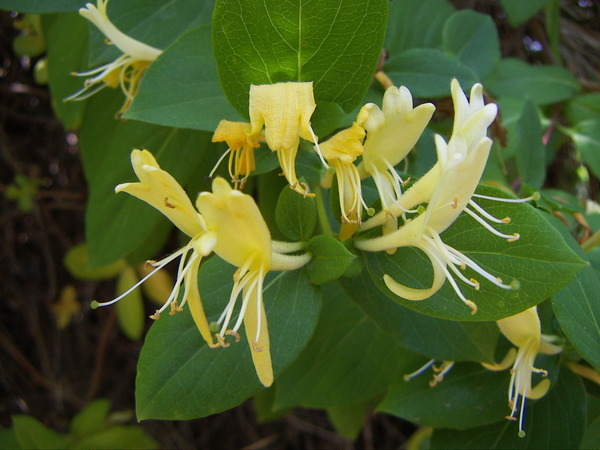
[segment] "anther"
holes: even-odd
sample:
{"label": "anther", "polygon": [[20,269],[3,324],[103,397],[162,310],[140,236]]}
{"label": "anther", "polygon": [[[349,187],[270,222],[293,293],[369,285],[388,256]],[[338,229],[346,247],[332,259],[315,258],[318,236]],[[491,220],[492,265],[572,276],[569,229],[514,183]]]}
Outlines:
{"label": "anther", "polygon": [[218,343],[216,344],[208,344],[209,347],[214,349],[219,348],[222,346]]}
{"label": "anther", "polygon": [[408,177],[407,179],[402,182],[402,187],[404,187],[410,182],[411,178],[412,177]]}
{"label": "anther", "polygon": [[234,336],[236,342],[240,342],[241,337],[240,337],[239,333],[238,333],[233,330],[227,330],[225,333],[225,334],[230,336]]}
{"label": "anther", "polygon": [[171,315],[175,315],[177,311],[178,312],[181,312],[182,310],[182,309],[178,307],[178,303],[177,300],[173,300],[170,305],[170,309],[171,309],[169,313]]}
{"label": "anther", "polygon": [[455,196],[453,199],[453,200],[451,205],[453,209],[457,209],[458,207],[458,197]]}
{"label": "anther", "polygon": [[511,223],[511,219],[510,217],[506,217],[502,219],[501,218],[501,222],[504,222],[502,223],[507,224]]}
{"label": "anther", "polygon": [[168,197],[165,197],[164,201],[164,205],[169,208],[174,209],[177,207],[168,201]]}
{"label": "anther", "polygon": [[259,347],[257,341],[254,341],[253,343],[253,347],[254,351],[258,352],[262,352],[263,351],[263,347]]}
{"label": "anther", "polygon": [[225,348],[230,346],[230,344],[225,342],[224,338],[219,334],[217,334],[219,333],[215,334],[215,338],[216,338],[220,347]]}
{"label": "anther", "polygon": [[480,290],[480,284],[476,279],[470,278],[470,280],[474,285],[474,289],[478,291]]}
{"label": "anther", "polygon": [[472,301],[470,300],[463,301],[467,306],[471,308],[471,315],[475,315],[477,313],[478,309],[477,305]]}
{"label": "anther", "polygon": [[520,239],[520,234],[518,233],[514,233],[512,237],[506,240],[509,242],[514,242]]}
{"label": "anther", "polygon": [[148,317],[152,319],[153,320],[158,320],[160,317],[160,313],[157,309],[156,312]]}

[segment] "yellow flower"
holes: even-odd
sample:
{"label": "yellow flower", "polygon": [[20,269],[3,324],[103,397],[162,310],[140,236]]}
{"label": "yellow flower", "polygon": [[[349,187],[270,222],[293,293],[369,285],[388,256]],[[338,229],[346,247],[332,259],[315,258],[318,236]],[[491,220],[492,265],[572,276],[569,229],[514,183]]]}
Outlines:
{"label": "yellow flower", "polygon": [[233,182],[242,189],[251,171],[256,169],[255,164],[254,149],[260,147],[260,133],[253,135],[249,134],[251,126],[249,123],[241,122],[233,122],[225,120],[221,120],[213,135],[212,142],[226,142],[229,148],[218,161],[213,172],[227,154],[230,154],[229,163],[229,173]]}
{"label": "yellow flower", "polygon": [[512,412],[507,418],[511,420],[516,420],[515,415],[519,408],[519,436],[524,438],[525,434],[523,427],[526,398],[533,399],[539,399],[546,394],[550,386],[550,380],[546,379],[541,380],[536,386],[532,388],[532,374],[537,373],[547,377],[547,372],[542,369],[535,368],[534,363],[538,353],[551,354],[558,354],[562,349],[550,343],[552,338],[541,334],[540,321],[537,312],[537,307],[532,307],[518,314],[496,321],[500,330],[509,341],[519,349],[515,352],[512,348],[500,364],[483,364],[483,366],[491,370],[503,370],[512,365],[510,382],[508,392],[508,402]]}
{"label": "yellow flower", "polygon": [[106,37],[108,41],[116,46],[123,54],[112,62],[82,73],[77,73],[73,75],[91,77],[86,79],[84,86],[81,90],[66,98],[65,101],[86,99],[107,86],[113,88],[120,87],[126,97],[125,102],[118,112],[119,116],[127,111],[137,92],[142,75],[151,63],[160,55],[162,51],[129,37],[114,26],[107,16],[107,6],[108,0],[98,0],[97,7],[89,3],[79,10],[80,15],[92,22]]}
{"label": "yellow flower", "polygon": [[[152,154],[146,150],[133,150],[131,157],[133,168],[140,182],[120,184],[115,188],[116,192],[124,191],[148,203],[164,214],[183,232],[191,238],[190,242],[181,249],[163,260],[151,263],[156,268],[125,293],[111,301],[102,303],[92,302],[92,307],[105,306],[116,303],[166,265],[176,259],[180,258],[175,285],[166,302],[151,317],[157,320],[165,309],[170,308],[170,314],[181,311],[184,304],[188,303],[195,323],[208,345],[213,348],[230,346],[225,340],[226,336],[233,336],[237,342],[240,338],[238,331],[243,320],[257,374],[264,386],[270,386],[273,381],[269,338],[262,291],[264,278],[269,270],[295,270],[306,264],[312,256],[308,253],[288,255],[303,250],[303,244],[272,241],[267,227],[254,200],[249,196],[235,190],[222,178],[213,180],[213,193],[203,192],[198,196],[195,209],[183,189],[170,174],[160,168]],[[198,283],[198,272],[201,260],[213,251],[223,259],[238,268],[234,276],[234,285],[228,302],[218,322],[223,328],[215,336],[217,343],[215,344],[201,301]],[[232,328],[228,327],[237,301],[241,294],[242,300],[238,319]],[[177,301],[182,284],[184,288],[181,305]]]}
{"label": "yellow flower", "polygon": [[359,172],[354,162],[363,152],[363,142],[366,133],[363,124],[367,114],[360,112],[357,120],[350,128],[342,130],[320,145],[322,154],[325,159],[335,170],[338,186],[338,193],[342,220],[343,224],[361,224],[362,207],[366,206],[363,199]]}
{"label": "yellow flower", "polygon": [[362,178],[369,176],[373,178],[380,196],[383,211],[386,219],[397,214],[392,213],[390,209],[391,205],[396,204],[402,193],[401,188],[403,181],[394,168],[397,164],[403,160],[415,145],[435,111],[435,106],[430,103],[422,104],[413,109],[413,100],[410,92],[404,85],[399,88],[392,86],[386,89],[383,99],[382,109],[372,103],[365,105],[360,112],[366,115],[364,126],[367,132],[367,138],[365,142],[362,162],[358,167]]}
{"label": "yellow flower", "polygon": [[[133,150],[131,156],[132,166],[140,182],[119,184],[115,189],[117,193],[126,192],[146,202],[161,212],[183,232],[191,238],[188,244],[163,260],[151,263],[156,268],[124,294],[108,302],[101,303],[93,302],[92,307],[112,305],[118,301],[163,267],[178,258],[180,259],[175,285],[170,295],[161,308],[152,315],[152,319],[158,319],[163,311],[170,307],[170,314],[180,311],[184,304],[188,302],[195,323],[206,342],[212,347],[218,346],[214,342],[202,304],[197,282],[200,263],[202,258],[210,254],[216,244],[216,233],[209,231],[203,218],[195,209],[184,190],[169,173],[161,169],[153,155],[148,150]],[[180,305],[177,301],[182,284],[184,288],[184,294]]]}
{"label": "yellow flower", "polygon": [[310,119],[316,107],[313,94],[313,82],[286,82],[267,85],[250,85],[249,111],[251,126],[249,134],[255,136],[259,135],[264,125],[266,143],[272,151],[276,151],[284,175],[292,188],[303,195],[308,195],[308,188],[297,180],[295,167],[295,161],[298,149],[300,138],[307,140],[318,146],[318,140],[311,127]]}
{"label": "yellow flower", "polygon": [[[438,160],[432,169],[425,175],[394,204],[389,208],[395,213],[406,211],[424,202],[428,202],[425,212],[407,222],[397,230],[383,236],[355,242],[358,249],[369,251],[386,251],[400,247],[411,246],[421,249],[429,258],[432,264],[434,279],[430,288],[416,289],[398,283],[388,275],[384,275],[384,281],[387,287],[398,296],[414,301],[426,299],[439,290],[447,279],[461,300],[471,308],[473,315],[477,312],[477,305],[463,295],[454,277],[479,290],[479,281],[464,276],[458,268],[464,269],[468,267],[500,288],[513,289],[517,286],[506,285],[498,278],[490,274],[465,255],[443,242],[440,236],[457,218],[464,211],[493,233],[512,242],[519,238],[519,234],[507,235],[499,232],[487,223],[485,219],[501,224],[510,222],[510,218],[498,219],[490,215],[472,200],[487,161],[492,142],[485,134],[496,113],[496,105],[483,105],[481,85],[475,85],[471,92],[471,104],[467,100],[455,79],[452,83],[452,94],[456,109],[456,121],[452,136],[448,143],[439,135],[435,137]],[[381,214],[364,223],[363,229],[368,229],[384,223],[385,219]]]}
{"label": "yellow flower", "polygon": [[[222,346],[228,346],[222,338],[226,335],[233,335],[239,340],[238,330],[243,321],[252,356],[260,380],[266,387],[273,383],[273,376],[270,352],[270,344],[262,292],[264,279],[271,266],[271,257],[272,249],[270,233],[252,197],[232,188],[224,179],[218,178],[213,181],[212,193],[203,192],[198,196],[196,204],[206,221],[209,229],[215,233],[217,237],[214,252],[224,260],[239,268],[234,275],[234,286],[228,303],[218,322],[221,326],[221,330],[217,337]],[[229,330],[229,324],[238,297],[242,292],[242,303],[238,319],[233,327]]]}

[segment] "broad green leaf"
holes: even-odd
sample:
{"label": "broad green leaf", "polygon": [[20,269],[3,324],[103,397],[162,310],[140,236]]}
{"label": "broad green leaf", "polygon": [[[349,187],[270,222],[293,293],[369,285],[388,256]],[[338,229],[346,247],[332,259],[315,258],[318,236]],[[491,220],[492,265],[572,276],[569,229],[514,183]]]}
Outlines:
{"label": "broad green leaf", "polygon": [[[136,289],[123,298],[115,305],[119,327],[128,338],[132,340],[138,340],[142,335],[144,328],[144,323],[146,318],[141,289]],[[137,283],[139,279],[134,269],[130,266],[126,266],[119,276],[117,280],[115,292],[116,296],[120,296]]]}
{"label": "broad green leaf", "polygon": [[506,402],[506,398],[510,375],[508,371],[498,372],[489,371],[479,364],[461,363],[455,365],[436,386],[430,387],[433,372],[426,372],[408,381],[401,378],[391,385],[385,397],[377,407],[377,411],[386,412],[410,421],[418,425],[442,428],[467,429],[500,421],[507,415],[508,410]]}
{"label": "broad green leaf", "polygon": [[539,189],[542,185],[545,177],[546,169],[546,149],[542,142],[543,134],[541,125],[537,109],[529,97],[525,102],[519,118],[515,125],[514,129],[516,136],[511,138],[511,146],[516,146],[516,158],[518,170],[523,182],[535,189]]}
{"label": "broad green leaf", "polygon": [[500,60],[500,45],[496,26],[491,17],[471,10],[464,10],[453,13],[446,21],[443,28],[443,49],[456,57],[475,72],[480,80],[488,76],[493,70]]}
{"label": "broad green leaf", "polygon": [[592,119],[600,119],[600,93],[587,93],[570,99],[566,104],[565,113],[570,122],[574,124],[575,123],[586,121]]}
{"label": "broad green leaf", "polygon": [[60,434],[44,425],[39,421],[32,417],[24,415],[16,415],[12,417],[13,429],[21,448],[30,449],[57,449],[66,448],[70,440],[69,436]]}
{"label": "broad green leaf", "polygon": [[[136,407],[138,420],[149,419],[184,420],[202,417],[224,411],[237,405],[262,389],[252,363],[249,346],[244,333],[240,343],[232,343],[229,348],[210,349],[203,341],[186,307],[184,311],[171,317],[167,315],[154,323],[147,336],[138,363],[138,373],[136,383]],[[318,318],[321,300],[320,293],[311,286],[305,273],[299,270],[291,272],[278,272],[267,275],[264,286],[264,300],[268,319],[274,372],[277,379],[281,373],[297,356],[311,337]],[[200,290],[204,307],[210,321],[217,320],[229,298],[235,269],[218,258],[214,257],[202,264],[199,277]],[[235,313],[231,321],[237,320]]]}
{"label": "broad green leaf", "polygon": [[104,428],[106,419],[111,408],[111,402],[107,399],[98,399],[91,402],[79,413],[71,420],[70,433],[77,437],[82,437],[99,431]]}
{"label": "broad green leaf", "polygon": [[433,318],[410,310],[393,301],[380,291],[365,270],[360,276],[351,278],[340,278],[340,283],[356,304],[376,322],[378,326],[394,337],[405,347],[410,350],[438,360],[457,361],[478,361],[490,363],[494,362],[494,355],[499,333],[498,328],[494,322],[462,322],[445,320]]}
{"label": "broad green leaf", "polygon": [[585,163],[596,177],[600,177],[600,118],[596,118],[577,123],[576,126],[568,131],[569,135],[573,140],[577,149],[581,155]]}
{"label": "broad green leaf", "polygon": [[499,0],[508,17],[509,21],[513,27],[517,27],[523,24],[541,10],[547,2],[547,0],[530,0],[526,1],[518,0]]}
{"label": "broad green leaf", "polygon": [[[153,47],[164,50],[183,33],[190,29],[201,25],[210,23],[214,0],[204,0],[200,2],[196,2],[185,0],[128,0],[126,1],[111,1],[108,5],[107,14],[109,18],[117,28],[129,36]],[[91,64],[95,65],[112,60],[121,55],[120,50],[113,45],[107,45],[104,35],[94,26],[90,23],[89,28],[91,32]]]}
{"label": "broad green leaf", "polygon": [[54,0],[50,1],[46,0],[0,0],[0,9],[11,11],[16,11],[24,13],[45,13],[69,11],[73,11],[78,9],[86,3],[86,0]]}
{"label": "broad green leaf", "polygon": [[442,32],[445,21],[455,10],[451,2],[444,0],[402,0],[391,2],[389,8],[389,16],[385,42],[385,48],[392,56],[405,50],[416,48],[438,48],[442,43]]}
{"label": "broad green leaf", "polygon": [[[569,283],[574,276],[586,264],[568,246],[560,234],[539,211],[525,203],[507,203],[476,198],[477,203],[493,216],[500,218],[510,217],[512,221],[508,224],[496,225],[496,229],[508,235],[519,233],[521,239],[511,243],[500,237],[495,236],[466,214],[462,214],[441,236],[444,242],[477,262],[483,269],[509,283],[516,279],[521,288],[515,290],[504,290],[467,269],[464,276],[478,278],[482,287],[477,291],[457,280],[458,285],[465,296],[477,304],[478,312],[473,316],[470,309],[459,299],[448,281],[434,296],[422,301],[408,301],[394,295],[383,283],[383,275],[388,274],[398,282],[412,287],[423,288],[431,286],[431,263],[425,254],[414,248],[399,248],[392,256],[384,252],[375,253],[365,252],[368,270],[378,287],[389,297],[405,307],[424,314],[450,320],[475,321],[490,321],[513,315],[539,303]],[[497,188],[479,186],[477,193],[506,198],[507,194]]]}
{"label": "broad green leaf", "polygon": [[332,407],[327,408],[327,416],[337,432],[348,439],[355,440],[362,429],[369,410],[373,405],[373,401],[369,399],[369,400],[349,404],[330,406]]}
{"label": "broad green leaf", "polygon": [[556,316],[563,330],[580,355],[594,366],[600,367],[600,300],[598,296],[600,289],[600,281],[596,272],[592,267],[587,267],[579,272],[573,281],[553,296],[552,303]]}
{"label": "broad green leaf", "polygon": [[166,48],[163,54],[152,64],[144,75],[139,91],[124,117],[167,126],[214,131],[221,119],[240,121],[239,115],[232,108],[222,92],[218,79],[211,44],[211,25],[203,25],[189,31],[178,38],[173,44]]}
{"label": "broad green leaf", "polygon": [[117,276],[125,266],[125,261],[119,260],[109,265],[93,268],[89,268],[89,255],[87,245],[83,243],[70,248],[65,255],[63,259],[63,264],[72,277],[82,280],[101,280],[113,278]]}
{"label": "broad green leaf", "polygon": [[228,99],[242,116],[248,117],[248,98],[250,84],[267,84],[289,81],[313,81],[316,104],[327,102],[338,103],[347,113],[355,108],[363,97],[371,81],[382,47],[387,16],[387,2],[383,0],[356,0],[352,2],[344,2],[340,0],[325,0],[317,2],[302,0],[283,2],[276,0],[257,2],[250,0],[217,0],[213,20],[213,45],[222,87]]}
{"label": "broad green leaf", "polygon": [[579,89],[579,84],[572,74],[561,66],[533,66],[519,60],[509,58],[501,60],[494,72],[485,83],[486,88],[496,97],[501,98],[507,97],[518,98],[524,98],[529,97],[537,106],[559,102],[571,98]]}
{"label": "broad green leaf", "polygon": [[5,428],[0,430],[0,448],[5,449],[18,449],[22,448],[18,440],[15,432],[13,428]]}
{"label": "broad green leaf", "polygon": [[386,389],[388,384],[410,370],[408,368],[418,364],[419,358],[403,348],[392,338],[378,327],[376,323],[359,310],[335,282],[323,286],[323,309],[311,341],[298,358],[282,375],[277,381],[274,406],[278,409],[292,406],[319,407],[328,407],[365,400]]}
{"label": "broad green leaf", "polygon": [[99,449],[122,448],[147,449],[157,449],[162,447],[154,439],[147,434],[141,426],[113,426],[105,430],[86,436],[75,443],[71,448],[80,449]]}
{"label": "broad green leaf", "polygon": [[313,233],[315,229],[317,221],[317,214],[315,200],[310,197],[304,197],[286,186],[284,187],[279,196],[275,212],[277,225],[281,232],[289,239],[293,241],[303,241],[308,240]]}
{"label": "broad green leaf", "polygon": [[319,285],[337,279],[344,274],[357,255],[352,254],[340,241],[330,236],[324,235],[317,235],[310,239],[307,245],[307,251],[312,254],[312,258],[307,267],[308,274],[312,283]]}
{"label": "broad green leaf", "polygon": [[198,173],[205,152],[211,148],[206,146],[211,135],[202,132],[162,127],[134,121],[117,121],[113,116],[122,101],[120,93],[102,92],[88,102],[80,135],[82,158],[90,192],[86,214],[86,232],[90,256],[90,265],[95,266],[108,264],[130,253],[151,236],[160,221],[168,221],[158,211],[136,198],[124,193],[116,195],[113,190],[117,184],[136,180],[131,167],[130,155],[132,148],[149,149],[164,168],[184,186],[192,176],[204,176],[207,171]]}
{"label": "broad green leaf", "polygon": [[449,96],[450,92],[450,83],[453,78],[458,78],[463,89],[468,90],[477,81],[477,77],[472,70],[457,58],[440,50],[432,49],[410,49],[397,54],[391,57],[385,62],[384,71],[398,86],[403,85],[410,89],[412,96],[430,98]]}
{"label": "broad green leaf", "polygon": [[528,401],[525,417],[525,427],[526,435],[523,439],[518,437],[518,423],[507,421],[495,424],[462,431],[439,429],[434,431],[431,441],[431,449],[479,449],[483,448],[490,449],[522,448],[527,449],[556,449],[579,448],[586,425],[586,397],[584,387],[580,379],[566,368],[561,368],[557,384],[546,396],[534,403]]}
{"label": "broad green leaf", "polygon": [[[45,39],[47,43],[48,71],[48,78],[49,86],[52,96],[52,107],[66,129],[76,129],[80,124],[85,106],[85,101],[64,102],[64,98],[68,97],[83,88],[85,78],[73,76],[72,73],[84,71],[87,67],[88,43],[86,23],[76,12],[71,13],[41,16]],[[77,35],[77,39],[72,38]]]}
{"label": "broad green leaf", "polygon": [[600,448],[600,416],[598,416],[589,424],[585,432],[582,443],[580,448],[585,449],[595,449]]}

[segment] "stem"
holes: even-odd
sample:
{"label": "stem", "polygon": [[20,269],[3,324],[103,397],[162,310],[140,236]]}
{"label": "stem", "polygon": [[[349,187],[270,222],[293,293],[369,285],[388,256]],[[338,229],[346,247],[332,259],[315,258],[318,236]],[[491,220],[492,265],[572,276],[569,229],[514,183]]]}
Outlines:
{"label": "stem", "polygon": [[324,235],[332,236],[333,234],[327,215],[324,203],[323,202],[323,194],[320,186],[316,185],[314,188],[316,196],[315,200],[316,202],[318,217],[320,226],[322,231]]}

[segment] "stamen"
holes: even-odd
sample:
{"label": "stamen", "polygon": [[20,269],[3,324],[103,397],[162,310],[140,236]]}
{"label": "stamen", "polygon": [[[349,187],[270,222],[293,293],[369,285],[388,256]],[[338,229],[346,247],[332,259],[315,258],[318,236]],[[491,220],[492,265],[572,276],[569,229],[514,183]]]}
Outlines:
{"label": "stamen", "polygon": [[174,315],[178,312],[182,312],[183,310],[183,309],[179,307],[178,302],[177,300],[174,300],[170,305],[171,308],[170,315]]}
{"label": "stamen", "polygon": [[505,239],[509,242],[513,242],[519,239],[521,237],[517,232],[512,235],[507,235],[500,232],[495,229],[483,219],[476,214],[468,208],[465,208],[464,211],[478,222],[483,226],[489,231],[496,235]]}
{"label": "stamen", "polygon": [[160,317],[160,313],[157,309],[154,314],[150,315],[149,318],[151,318],[153,320],[158,320]]}
{"label": "stamen", "polygon": [[232,330],[227,330],[225,334],[227,335],[234,336],[235,340],[235,342],[240,342],[241,337],[240,337],[239,333],[236,332]]}
{"label": "stamen", "polygon": [[540,199],[540,193],[536,192],[530,196],[526,198],[521,199],[501,198],[489,196],[478,194],[473,194],[472,197],[482,198],[484,199],[501,202],[516,203],[520,203],[527,202],[532,200],[537,201]]}
{"label": "stamen", "polygon": [[226,348],[230,346],[230,344],[225,342],[224,338],[220,334],[216,333],[218,334],[215,334],[215,338],[217,339],[219,347]]}
{"label": "stamen", "polygon": [[431,360],[421,367],[414,372],[409,374],[405,374],[403,377],[404,381],[408,381],[417,376],[418,376],[427,370],[435,363],[435,359],[431,359]]}
{"label": "stamen", "polygon": [[500,224],[500,223],[507,224],[511,222],[511,218],[510,217],[502,218],[504,219],[499,219],[493,216],[486,211],[479,205],[472,200],[470,200],[468,204],[474,208],[477,212],[487,219],[493,222]]}
{"label": "stamen", "polygon": [[253,342],[253,350],[257,352],[262,352],[263,350],[263,348],[259,346],[258,345],[258,341],[254,341],[256,342]]}
{"label": "stamen", "polygon": [[312,126],[309,125],[309,130],[313,139],[313,142],[316,148],[318,156],[319,156],[324,167],[328,170],[329,166],[326,162],[323,156],[320,148],[318,142],[318,140],[312,129]]}
{"label": "stamen", "polygon": [[213,168],[209,174],[208,177],[212,179],[213,176],[216,171],[225,157],[232,151],[231,148],[228,148],[218,160]]}

